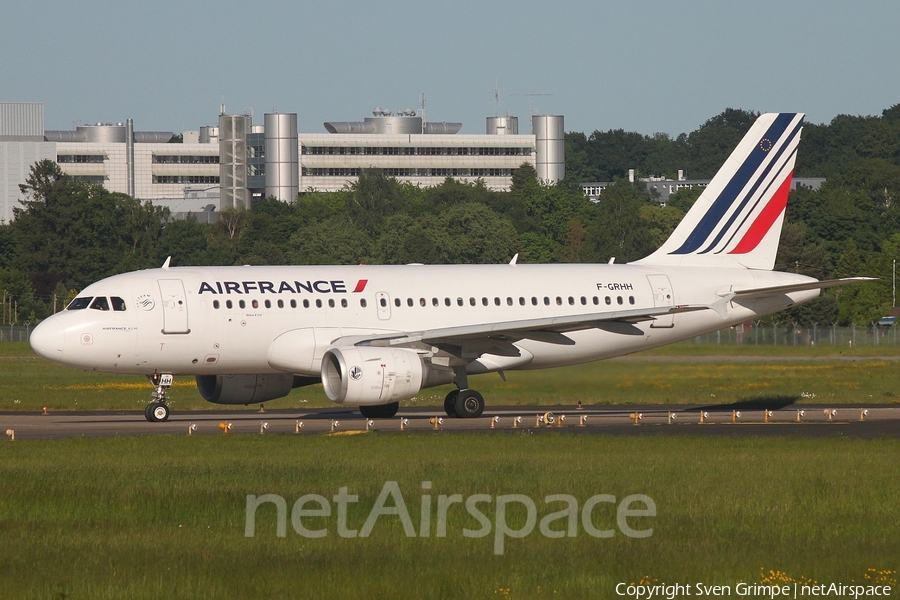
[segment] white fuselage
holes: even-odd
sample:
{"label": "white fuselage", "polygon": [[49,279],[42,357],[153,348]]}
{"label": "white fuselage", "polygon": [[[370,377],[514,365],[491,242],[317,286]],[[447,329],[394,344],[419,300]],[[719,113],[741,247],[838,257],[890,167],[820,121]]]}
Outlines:
{"label": "white fuselage", "polygon": [[[45,320],[34,331],[31,343],[40,354],[57,362],[90,370],[137,374],[168,373],[188,375],[291,373],[318,377],[321,369],[321,351],[338,338],[370,337],[379,333],[414,332],[453,327],[666,306],[713,305],[731,291],[815,281],[808,277],[786,273],[740,269],[591,264],[523,265],[195,267],[153,269],[113,276],[87,287],[78,298],[109,297],[108,308],[67,309]],[[770,314],[818,296],[817,289],[729,302],[724,316],[713,309],[681,313],[633,323],[615,323],[566,332],[570,344],[526,338],[514,342],[521,356],[499,356],[486,353],[466,366],[469,373],[509,369],[533,369],[575,364],[617,356],[672,343]],[[311,348],[297,348],[294,360],[291,339],[313,339]],[[307,332],[298,338],[279,336],[300,330]]]}

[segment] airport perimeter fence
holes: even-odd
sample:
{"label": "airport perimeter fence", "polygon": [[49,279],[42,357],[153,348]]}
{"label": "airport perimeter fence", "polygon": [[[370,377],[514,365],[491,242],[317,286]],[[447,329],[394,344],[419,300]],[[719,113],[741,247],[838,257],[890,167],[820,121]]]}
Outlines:
{"label": "airport perimeter fence", "polygon": [[698,344],[788,346],[839,346],[848,347],[861,346],[865,347],[882,346],[900,346],[900,326],[880,326],[873,324],[866,326],[852,325],[848,327],[839,327],[831,324],[807,326],[799,326],[791,324],[764,325],[760,324],[746,324],[695,337],[694,342]]}
{"label": "airport perimeter fence", "polygon": [[21,341],[28,341],[32,327],[29,325],[22,326],[10,325],[0,326],[0,342]]}
{"label": "airport perimeter fence", "polygon": [[[810,327],[803,327],[786,324],[768,325],[744,324],[695,337],[694,342],[698,344],[787,346],[811,346],[815,345],[838,346],[900,346],[900,325],[886,327],[874,325],[862,326],[838,327],[834,325],[814,325]],[[22,326],[2,325],[0,329],[0,342],[9,342],[28,341],[32,327],[28,325]]]}

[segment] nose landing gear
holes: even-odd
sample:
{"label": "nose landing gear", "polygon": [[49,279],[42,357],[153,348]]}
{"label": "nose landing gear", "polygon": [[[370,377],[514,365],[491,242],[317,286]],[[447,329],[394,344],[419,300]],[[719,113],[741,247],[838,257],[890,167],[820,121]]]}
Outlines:
{"label": "nose landing gear", "polygon": [[150,378],[151,382],[156,386],[156,390],[151,394],[153,401],[146,406],[144,413],[146,419],[151,422],[163,422],[168,420],[170,414],[170,410],[167,404],[168,394],[168,390],[172,386],[174,378],[172,374],[162,374],[154,373]]}

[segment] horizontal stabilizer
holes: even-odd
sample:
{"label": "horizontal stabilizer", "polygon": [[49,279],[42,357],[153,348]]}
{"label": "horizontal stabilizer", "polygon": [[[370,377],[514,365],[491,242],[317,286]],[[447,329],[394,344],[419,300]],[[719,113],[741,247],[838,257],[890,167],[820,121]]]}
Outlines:
{"label": "horizontal stabilizer", "polygon": [[718,293],[721,296],[731,296],[735,299],[761,297],[800,291],[827,288],[874,280],[878,278],[864,277],[853,277],[851,278],[845,278],[784,285],[723,292]]}

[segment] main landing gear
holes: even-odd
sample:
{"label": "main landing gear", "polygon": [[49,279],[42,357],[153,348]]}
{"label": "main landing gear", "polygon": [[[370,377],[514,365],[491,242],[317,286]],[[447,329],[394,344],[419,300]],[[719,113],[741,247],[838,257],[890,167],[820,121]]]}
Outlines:
{"label": "main landing gear", "polygon": [[480,417],[484,411],[485,405],[483,396],[478,392],[468,388],[467,376],[464,367],[454,369],[454,382],[459,388],[448,393],[444,401],[444,410],[449,417],[472,418]]}
{"label": "main landing gear", "polygon": [[449,417],[472,418],[480,417],[484,411],[485,405],[484,398],[479,392],[469,389],[459,389],[450,391],[444,401],[444,410]]}
{"label": "main landing gear", "polygon": [[168,390],[172,386],[174,378],[172,374],[162,374],[154,373],[150,378],[151,382],[156,386],[156,390],[152,393],[153,401],[146,406],[144,413],[147,420],[151,422],[163,422],[168,420],[170,414],[170,410],[167,404],[168,394]]}

